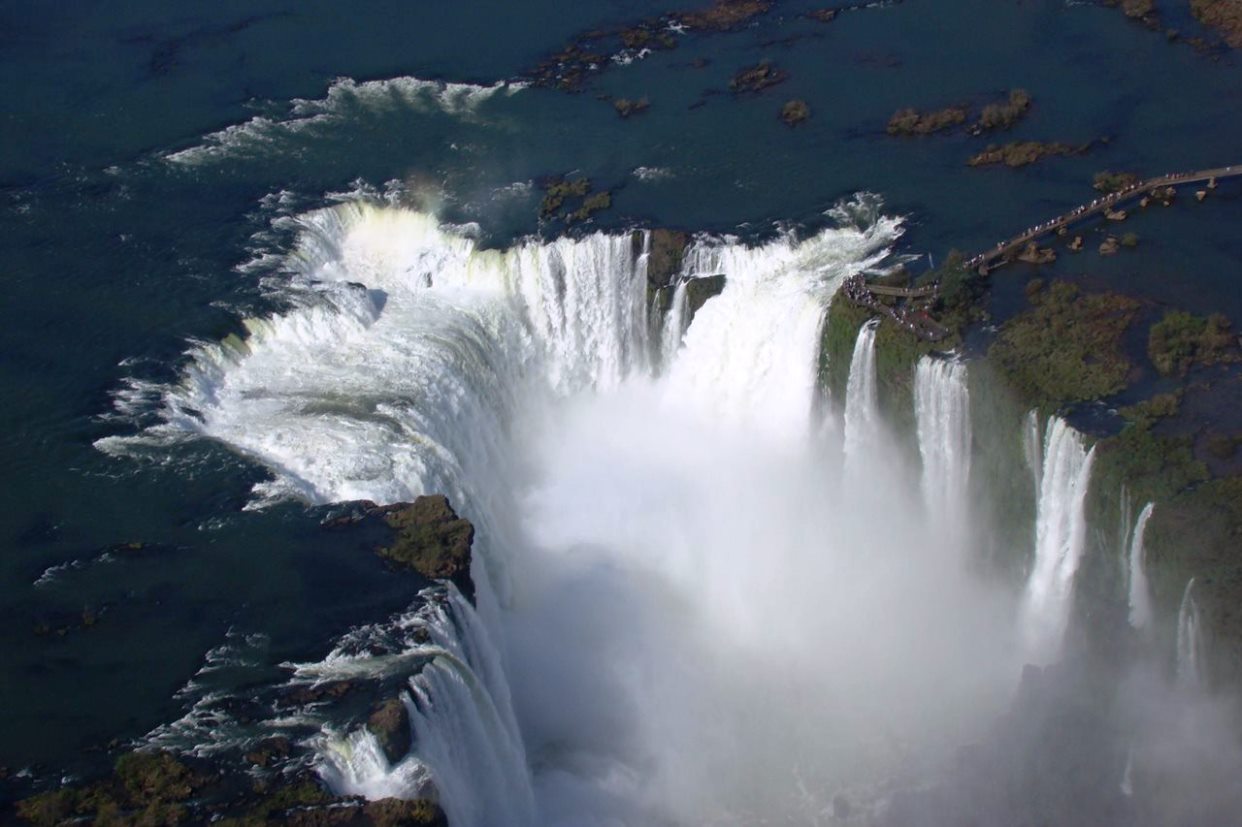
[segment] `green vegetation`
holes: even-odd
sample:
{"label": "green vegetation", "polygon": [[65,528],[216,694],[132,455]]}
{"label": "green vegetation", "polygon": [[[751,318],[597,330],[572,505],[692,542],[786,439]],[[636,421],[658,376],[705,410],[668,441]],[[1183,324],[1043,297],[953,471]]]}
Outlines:
{"label": "green vegetation", "polygon": [[413,503],[390,507],[384,513],[385,523],[396,531],[390,545],[378,549],[379,554],[394,563],[414,570],[430,579],[450,579],[469,596],[473,594],[469,573],[474,527],[469,521],[459,517],[443,495],[419,496]]}
{"label": "green vegetation", "polygon": [[911,107],[897,111],[889,120],[886,130],[889,135],[900,136],[926,135],[953,128],[966,122],[968,115],[967,107],[953,106],[941,110],[925,113],[921,113]]}
{"label": "green vegetation", "polygon": [[1032,297],[1033,308],[1013,318],[1003,326],[989,354],[1017,390],[1043,410],[1054,410],[1066,404],[1110,396],[1126,387],[1133,366],[1121,349],[1121,337],[1136,317],[1139,305],[1136,300],[1114,293],[1083,294],[1075,285],[1058,281],[1047,288],[1036,291]]}
{"label": "green vegetation", "polygon": [[983,151],[969,158],[967,164],[973,167],[993,165],[1004,165],[1011,168],[1026,166],[1048,157],[1081,155],[1089,151],[1091,144],[1085,144],[1076,146],[1057,142],[1019,141],[1000,145],[990,145]]}
{"label": "green vegetation", "polygon": [[585,196],[591,189],[591,183],[589,179],[583,177],[571,180],[557,179],[551,181],[544,186],[545,194],[540,205],[540,216],[544,218],[552,217],[560,210],[567,199]]}
{"label": "green vegetation", "polygon": [[1167,313],[1162,320],[1150,328],[1148,342],[1148,355],[1159,372],[1166,376],[1186,376],[1192,367],[1239,361],[1240,355],[1228,319],[1219,313],[1206,318],[1175,310]]}
{"label": "green vegetation", "polygon": [[985,106],[975,127],[975,132],[999,129],[1009,129],[1024,117],[1029,110],[1033,100],[1025,89],[1015,89],[1010,91],[1006,101]]}
{"label": "green vegetation", "polygon": [[1106,170],[1095,174],[1093,181],[1093,187],[1100,192],[1113,193],[1120,191],[1140,181],[1139,176],[1131,172],[1114,172]]}

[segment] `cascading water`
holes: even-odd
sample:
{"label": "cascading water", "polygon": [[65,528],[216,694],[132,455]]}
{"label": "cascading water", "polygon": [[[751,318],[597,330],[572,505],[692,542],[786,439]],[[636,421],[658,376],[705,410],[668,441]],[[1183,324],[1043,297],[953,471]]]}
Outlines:
{"label": "cascading water", "polygon": [[1154,503],[1148,502],[1140,513],[1133,530],[1129,545],[1128,564],[1128,592],[1129,624],[1136,630],[1149,629],[1152,619],[1151,594],[1146,574],[1145,557],[1145,534],[1147,525],[1154,511]]}
{"label": "cascading water", "polygon": [[860,329],[852,356],[846,393],[844,438],[846,469],[866,462],[867,453],[875,450],[880,431],[877,379],[875,360],[875,340],[878,322],[869,322]]}
{"label": "cascading water", "polygon": [[1035,557],[1023,597],[1022,622],[1027,656],[1032,660],[1047,662],[1056,658],[1068,620],[1074,579],[1086,542],[1085,501],[1089,486],[1095,449],[1087,450],[1080,434],[1057,416],[1049,419],[1043,450],[1043,459],[1036,513]]}
{"label": "cascading water", "polygon": [[[318,502],[364,497],[386,502],[441,491],[475,522],[479,614],[455,597],[422,620],[432,640],[409,635],[381,659],[363,644],[304,673],[300,680],[341,668],[408,670],[415,748],[392,766],[365,732],[325,733],[321,767],[334,788],[370,795],[417,795],[432,783],[454,825],[713,822],[820,818],[835,789],[872,784],[917,751],[945,744],[994,700],[993,688],[1011,677],[1007,642],[995,638],[1006,609],[978,584],[954,576],[939,555],[911,555],[910,548],[941,542],[897,491],[870,486],[882,457],[842,476],[812,426],[820,330],[830,297],[843,277],[882,265],[901,222],[883,218],[750,248],[721,239],[695,242],[682,274],[724,273],[725,289],[699,310],[655,378],[649,362],[644,262],[628,236],[593,235],[490,252],[421,214],[353,205],[305,216],[284,314],[250,323],[250,338],[196,349],[185,380],[165,396],[166,429],[210,435],[263,462],[278,479],[260,495],[292,494]],[[855,426],[878,427],[873,328],[856,349],[847,413]],[[909,746],[894,752],[890,726]],[[911,518],[885,519],[891,506]],[[906,476],[895,464],[886,480]]]}
{"label": "cascading water", "polygon": [[1030,472],[1034,481],[1034,488],[1038,492],[1041,486],[1043,459],[1043,451],[1039,412],[1033,409],[1025,415],[1023,427],[1023,454]]}
{"label": "cascading water", "polygon": [[681,345],[687,326],[687,292],[688,280],[679,280],[675,286],[673,296],[661,330],[661,346],[660,351],[663,361],[668,363],[672,361]]}
{"label": "cascading water", "polygon": [[1192,578],[1187,582],[1179,609],[1177,624],[1176,659],[1176,673],[1178,685],[1188,691],[1198,691],[1205,687],[1204,647],[1199,610],[1195,595],[1196,578]]}
{"label": "cascading water", "polygon": [[915,376],[915,401],[918,441],[922,463],[921,486],[924,504],[934,526],[952,535],[954,546],[960,541],[968,527],[969,481],[971,458],[971,428],[967,368],[964,363],[925,356],[917,364]]}

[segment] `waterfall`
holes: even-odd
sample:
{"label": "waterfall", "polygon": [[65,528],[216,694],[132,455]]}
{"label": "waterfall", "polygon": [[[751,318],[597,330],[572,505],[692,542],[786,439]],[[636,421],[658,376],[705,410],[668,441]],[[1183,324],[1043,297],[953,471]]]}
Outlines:
{"label": "waterfall", "polygon": [[1035,558],[1023,597],[1022,624],[1028,658],[1047,662],[1056,659],[1069,616],[1074,579],[1086,540],[1085,501],[1089,486],[1094,450],[1087,450],[1080,434],[1057,416],[1049,420],[1043,450],[1043,461],[1036,513]]}
{"label": "waterfall", "polygon": [[[524,749],[499,655],[472,606],[450,584],[446,597],[435,596],[411,619],[398,619],[398,635],[406,640],[407,648],[393,657],[376,659],[363,652],[346,654],[342,645],[321,663],[300,665],[298,674],[320,679],[403,669],[416,664],[416,673],[409,679],[410,695],[403,697],[414,733],[414,745],[409,755],[392,765],[374,736],[363,728],[341,738],[328,738],[321,751],[320,773],[336,793],[374,798],[437,794],[452,824],[480,827],[501,823],[518,826],[534,824],[534,797]],[[403,626],[422,629],[428,639],[399,634]],[[354,632],[355,641],[372,630]]]}
{"label": "waterfall", "polygon": [[664,319],[664,323],[661,332],[661,344],[660,351],[662,360],[665,365],[671,364],[680,348],[687,326],[687,287],[689,280],[683,279],[676,283],[671,304]]}
{"label": "waterfall", "polygon": [[1135,630],[1144,630],[1150,627],[1152,616],[1150,591],[1146,574],[1145,551],[1144,543],[1146,528],[1154,509],[1154,503],[1148,502],[1140,513],[1130,538],[1128,560],[1128,589],[1129,623]]}
{"label": "waterfall", "polygon": [[1036,492],[1040,491],[1041,483],[1043,458],[1039,414],[1038,410],[1032,409],[1025,416],[1023,426],[1023,454],[1034,482],[1034,487]]}
{"label": "waterfall", "polygon": [[966,364],[924,356],[917,363],[915,378],[915,405],[919,448],[922,461],[921,487],[924,503],[934,526],[948,533],[955,547],[967,529],[971,456],[971,426]]}
{"label": "waterfall", "polygon": [[844,440],[847,472],[851,466],[860,467],[860,463],[865,464],[867,453],[877,447],[880,431],[875,344],[878,321],[874,320],[863,325],[859,332],[852,356],[846,392]]}
{"label": "waterfall", "polygon": [[1177,625],[1176,660],[1177,683],[1185,689],[1192,691],[1204,689],[1206,683],[1203,634],[1199,609],[1195,596],[1196,580],[1192,577],[1187,583],[1179,609]]}
{"label": "waterfall", "polygon": [[[647,313],[645,259],[625,235],[522,242],[507,250],[479,250],[469,228],[450,228],[412,211],[351,204],[301,216],[299,245],[272,279],[285,311],[245,323],[248,335],[193,347],[181,380],[163,394],[161,432],[212,438],[263,464],[273,478],[255,490],[259,504],[284,496],[320,503],[363,498],[389,503],[427,492],[444,492],[475,525],[476,610],[458,596],[424,596],[417,615],[350,638],[319,663],[299,667],[298,680],[403,678],[415,743],[408,755],[391,764],[372,735],[324,720],[318,767],[332,789],[371,797],[437,794],[452,824],[707,823],[735,813],[745,822],[788,804],[795,775],[822,789],[856,764],[854,746],[875,740],[875,727],[857,725],[894,709],[911,711],[902,724],[925,728],[945,718],[920,706],[932,693],[910,677],[907,659],[874,652],[918,651],[920,676],[948,695],[958,676],[973,675],[965,691],[978,691],[977,668],[991,606],[940,586],[938,565],[905,557],[923,535],[905,521],[877,521],[869,489],[843,487],[812,430],[818,356],[826,307],[843,277],[882,265],[901,223],[887,218],[747,248],[729,239],[700,239],[686,254],[686,272],[724,273],[725,285],[692,319],[651,331]],[[878,429],[873,327],[866,328],[855,359],[847,408],[854,421]],[[810,705],[772,704],[765,676],[779,667],[802,697],[834,700]],[[675,332],[682,341],[653,372],[648,345]],[[865,641],[842,630],[863,621],[875,634]]]}

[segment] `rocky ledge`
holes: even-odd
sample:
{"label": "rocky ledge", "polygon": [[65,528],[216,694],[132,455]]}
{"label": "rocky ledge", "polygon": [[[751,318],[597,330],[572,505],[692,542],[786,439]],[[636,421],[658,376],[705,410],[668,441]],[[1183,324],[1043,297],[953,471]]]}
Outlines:
{"label": "rocky ledge", "polygon": [[73,824],[144,825],[183,825],[211,823],[231,827],[283,824],[299,827],[333,827],[337,825],[391,827],[448,827],[442,808],[432,801],[387,799],[369,802],[357,797],[334,796],[324,790],[315,777],[305,772],[256,780],[240,770],[223,769],[205,760],[177,756],[167,752],[130,752],[119,757],[110,776],[85,785],[63,786],[18,801],[10,814],[0,812],[0,820],[50,827]]}
{"label": "rocky ledge", "polygon": [[474,526],[455,512],[444,495],[419,496],[412,502],[379,506],[367,500],[352,504],[350,513],[325,522],[327,528],[337,528],[378,520],[391,530],[389,540],[375,549],[377,553],[397,566],[412,570],[429,579],[450,581],[469,599],[473,600],[474,586],[470,577],[471,551],[474,535]]}
{"label": "rocky ledge", "polygon": [[1242,0],[1190,0],[1191,11],[1202,23],[1219,31],[1229,45],[1235,48],[1242,48]]}

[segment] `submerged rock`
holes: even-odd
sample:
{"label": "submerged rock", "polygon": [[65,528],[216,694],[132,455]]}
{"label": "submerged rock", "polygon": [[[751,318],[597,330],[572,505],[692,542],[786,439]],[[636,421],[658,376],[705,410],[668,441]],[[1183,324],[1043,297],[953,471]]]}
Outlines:
{"label": "submerged rock", "polygon": [[804,101],[800,99],[794,99],[785,103],[780,112],[780,117],[783,122],[792,127],[802,123],[810,117],[811,111],[809,105]]}
{"label": "submerged rock", "polygon": [[650,106],[649,98],[643,97],[636,100],[625,98],[616,99],[613,103],[614,108],[622,118],[627,118],[632,115],[639,114],[648,110]]}
{"label": "submerged rock", "polygon": [[785,81],[788,77],[788,73],[776,67],[769,62],[765,61],[758,64],[742,68],[733,78],[730,83],[730,90],[736,94],[756,93]]}
{"label": "submerged rock", "polygon": [[1057,142],[1049,143],[1034,141],[1019,141],[999,146],[991,145],[985,150],[973,156],[966,163],[973,167],[1002,164],[1011,168],[1026,166],[1047,157],[1080,155],[1090,151],[1091,143],[1077,146]]}
{"label": "submerged rock", "polygon": [[917,136],[926,135],[945,130],[965,123],[968,116],[968,108],[961,106],[952,106],[940,110],[924,113],[912,108],[907,108],[897,111],[889,120],[886,130],[889,135],[900,136]]}

